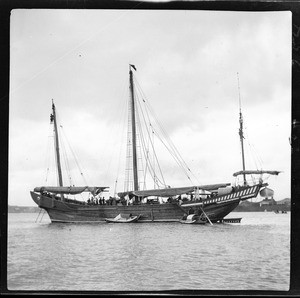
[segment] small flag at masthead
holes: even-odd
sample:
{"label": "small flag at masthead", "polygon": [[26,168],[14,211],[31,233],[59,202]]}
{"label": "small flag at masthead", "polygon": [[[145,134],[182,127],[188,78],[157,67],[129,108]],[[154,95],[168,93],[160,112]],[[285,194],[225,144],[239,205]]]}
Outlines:
{"label": "small flag at masthead", "polygon": [[131,67],[136,71],[137,71],[135,65],[130,64]]}

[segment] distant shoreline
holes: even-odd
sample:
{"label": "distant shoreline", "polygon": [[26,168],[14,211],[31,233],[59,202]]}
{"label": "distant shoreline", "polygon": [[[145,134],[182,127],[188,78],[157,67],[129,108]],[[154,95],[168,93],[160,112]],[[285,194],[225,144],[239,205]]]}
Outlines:
{"label": "distant shoreline", "polygon": [[40,209],[39,207],[31,206],[8,206],[8,213],[37,213],[41,210]]}

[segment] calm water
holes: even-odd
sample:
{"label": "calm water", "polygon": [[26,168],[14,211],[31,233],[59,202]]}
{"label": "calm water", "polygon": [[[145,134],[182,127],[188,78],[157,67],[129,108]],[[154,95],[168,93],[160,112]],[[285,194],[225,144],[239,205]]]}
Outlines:
{"label": "calm water", "polygon": [[229,217],[243,217],[241,224],[185,225],[179,223],[107,224],[51,224],[46,213],[41,222],[35,222],[38,214],[8,214],[8,255],[7,274],[9,290],[37,290],[124,291],[151,291],[174,290],[276,290],[285,291],[289,290],[290,254],[290,214],[277,214],[270,212],[249,212],[245,213],[231,213]]}

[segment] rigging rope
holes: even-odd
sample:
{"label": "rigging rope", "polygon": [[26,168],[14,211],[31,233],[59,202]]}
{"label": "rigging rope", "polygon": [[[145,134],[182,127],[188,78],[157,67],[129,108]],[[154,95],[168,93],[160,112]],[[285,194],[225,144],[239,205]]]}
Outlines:
{"label": "rigging rope", "polygon": [[[49,135],[48,138],[46,150],[45,164],[46,166],[45,184],[47,184],[49,174],[50,166],[50,160],[51,162],[50,153],[50,148],[53,148],[51,147],[53,146],[50,147],[50,138],[53,138],[53,135]],[[48,129],[50,132],[51,127],[52,127],[51,123],[49,123],[49,127]]]}
{"label": "rigging rope", "polygon": [[[125,114],[126,116],[126,112],[125,112],[128,108],[126,104],[128,102],[124,101],[124,103],[121,109],[121,119],[123,119],[124,120],[120,121],[120,125],[122,128],[121,138],[124,135],[125,125],[122,125],[125,123],[126,119]],[[117,175],[116,179],[115,184],[114,196],[116,196],[117,190],[116,192],[118,180],[120,170],[121,158],[121,154],[123,150],[122,146],[120,146],[119,153],[118,162],[117,171]],[[120,143],[123,144],[123,142]]]}
{"label": "rigging rope", "polygon": [[247,143],[248,156],[250,156],[253,163],[254,163],[256,170],[260,170],[263,169],[263,162],[261,158],[253,145],[253,144],[250,143],[250,137],[249,139],[247,128],[245,128],[245,132]]}
{"label": "rigging rope", "polygon": [[[168,135],[162,124],[160,123],[148,101],[145,100],[146,98],[140,86],[136,80],[135,81],[136,85],[143,98],[143,102],[145,103],[145,109],[147,112],[147,116],[148,114],[148,109],[155,121],[155,122],[162,133],[163,136],[167,142],[170,147],[170,148],[166,145],[160,137],[158,133],[155,132],[156,135],[167,149],[184,172],[188,179],[192,182],[190,177],[188,173],[190,172],[194,177],[198,182],[198,180],[196,176],[195,176],[185,162],[175,146]],[[170,150],[171,147],[172,151]]]}
{"label": "rigging rope", "polygon": [[[70,169],[69,161],[67,155],[66,149],[64,143],[63,141],[62,143],[62,138],[59,140],[61,140],[60,145],[61,145],[63,158],[65,165],[66,172],[69,183],[69,185],[70,185],[74,184],[72,183],[72,179]],[[60,126],[61,130],[62,132],[62,126]]]}
{"label": "rigging rope", "polygon": [[[143,110],[138,96],[137,97],[137,102],[141,112],[145,125],[147,136],[148,134],[148,139],[152,149],[153,149],[153,154],[158,166],[163,182],[159,181],[164,185],[166,185],[165,182],[160,165],[155,150],[154,145],[152,140],[151,142],[151,136],[149,132],[148,126],[146,124],[147,123],[145,118]],[[142,128],[139,121],[140,134],[142,139],[143,148],[144,150],[145,151],[146,148],[144,139],[144,135],[142,132]],[[153,174],[155,174],[155,171],[151,163],[149,163],[150,168],[153,170]],[[150,120],[148,116],[148,121],[149,121],[151,128],[152,126]],[[154,179],[153,175],[150,173],[153,179]],[[137,114],[138,119],[139,118],[139,114]],[[145,154],[146,153],[144,151],[144,156]],[[156,177],[157,179],[157,176]]]}
{"label": "rigging rope", "polygon": [[[80,175],[84,181],[84,182],[87,186],[88,184],[82,170],[80,166],[77,158],[75,153],[72,148],[64,131],[63,126],[60,126],[62,132],[62,136],[63,135],[65,140],[66,140],[68,146],[74,158],[76,164],[79,170],[80,174]],[[67,160],[67,157],[66,158]]]}

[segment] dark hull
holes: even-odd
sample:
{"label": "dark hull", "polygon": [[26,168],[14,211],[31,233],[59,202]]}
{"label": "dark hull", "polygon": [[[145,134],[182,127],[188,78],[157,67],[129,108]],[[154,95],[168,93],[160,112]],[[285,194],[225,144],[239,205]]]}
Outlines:
{"label": "dark hull", "polygon": [[[105,222],[105,219],[110,218],[114,218],[121,213],[124,214],[132,214],[132,216],[140,216],[139,222],[179,222],[184,215],[188,214],[191,208],[195,211],[199,210],[199,205],[193,206],[189,205],[180,205],[176,203],[153,204],[123,205],[84,205],[76,203],[64,202],[45,196],[35,192],[31,192],[31,196],[37,205],[47,211],[48,214],[52,222]],[[222,219],[231,212],[238,206],[240,201],[246,199],[257,196],[260,186],[259,184],[246,191],[241,190],[231,194],[221,196],[205,201],[202,207],[206,214],[212,222],[216,222]]]}
{"label": "dark hull", "polygon": [[136,216],[141,215],[138,222],[168,221],[177,221],[181,219],[185,212],[176,204],[145,204],[124,206],[112,205],[80,205],[62,202],[33,192],[30,193],[32,197],[39,207],[46,210],[52,222],[105,222],[105,219],[110,218],[114,218],[121,213]]}

